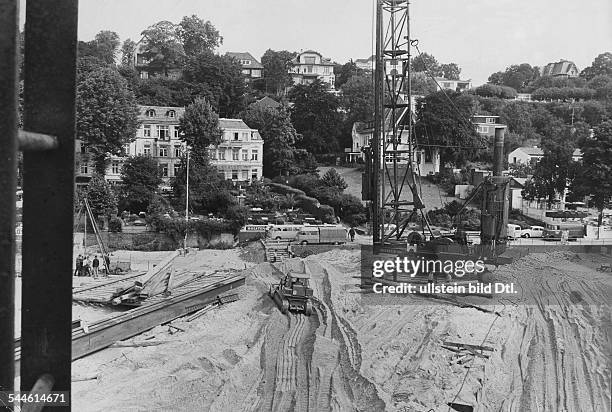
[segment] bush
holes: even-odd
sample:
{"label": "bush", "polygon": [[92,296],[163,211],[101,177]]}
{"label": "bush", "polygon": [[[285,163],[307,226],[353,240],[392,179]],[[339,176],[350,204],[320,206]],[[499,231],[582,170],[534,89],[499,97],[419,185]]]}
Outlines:
{"label": "bush", "polygon": [[112,217],[109,222],[108,227],[109,225],[109,231],[117,233],[118,232],[122,232],[122,220],[116,217]]}
{"label": "bush", "polygon": [[283,184],[277,183],[269,183],[270,190],[274,192],[279,194],[284,195],[292,194],[297,196],[299,195],[303,195],[307,194],[303,191]]}

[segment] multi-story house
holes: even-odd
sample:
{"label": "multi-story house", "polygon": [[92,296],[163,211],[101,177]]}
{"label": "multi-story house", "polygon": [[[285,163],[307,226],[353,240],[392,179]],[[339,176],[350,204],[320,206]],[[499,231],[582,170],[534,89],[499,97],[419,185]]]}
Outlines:
{"label": "multi-story house", "polygon": [[354,62],[357,68],[358,68],[365,71],[372,71],[374,70],[375,62],[375,56],[373,55],[368,58],[362,59],[356,59]]}
{"label": "multi-story house", "polygon": [[209,156],[211,164],[215,165],[220,173],[224,175],[226,179],[238,182],[246,182],[262,178],[263,158],[263,141],[257,130],[249,128],[241,119],[235,119],[219,118],[219,125],[223,132],[221,143],[218,146],[209,148]]}
{"label": "multi-story house", "polygon": [[504,130],[507,126],[500,123],[500,117],[493,115],[472,115],[472,122],[476,127],[476,131],[479,135],[484,136],[492,140],[495,136],[495,129],[504,128]]}
{"label": "multi-story house", "polygon": [[303,84],[311,84],[316,78],[327,84],[333,90],[335,83],[335,76],[333,70],[334,63],[329,59],[324,57],[318,52],[311,50],[306,50],[308,51],[300,52],[291,62],[291,67],[289,71],[293,81],[294,85]]}
{"label": "multi-story house", "polygon": [[542,70],[542,76],[567,77],[578,77],[580,72],[574,62],[566,60],[560,60],[559,62],[555,62],[547,64]]}
{"label": "multi-story house", "polygon": [[[161,169],[163,181],[162,190],[169,190],[170,179],[179,173],[181,159],[186,151],[186,145],[181,139],[179,133],[180,118],[184,115],[185,107],[139,106],[139,114],[138,119],[140,124],[134,140],[124,146],[124,156],[111,156],[105,175],[106,180],[113,184],[121,183],[121,168],[129,156],[145,155],[153,157],[158,163]],[[235,181],[249,181],[262,178],[263,156],[263,141],[257,130],[251,129],[240,119],[225,119],[221,118],[218,125],[223,132],[223,140],[219,146],[210,148],[210,156],[211,162],[226,178]],[[77,171],[77,185],[86,185],[93,173],[93,165],[88,157],[86,148],[77,140],[77,153],[81,153]]]}
{"label": "multi-story house", "polygon": [[241,65],[241,70],[246,82],[249,82],[253,80],[259,79],[263,77],[263,65],[254,58],[250,53],[246,52],[227,52],[226,56],[233,58]]}
{"label": "multi-story house", "polygon": [[[520,147],[514,150],[508,154],[508,164],[516,164],[520,163],[525,164],[532,164],[537,162],[544,157],[544,151],[540,148],[536,146],[531,147]],[[580,161],[582,158],[582,153],[579,149],[575,149],[572,155],[572,161]]]}

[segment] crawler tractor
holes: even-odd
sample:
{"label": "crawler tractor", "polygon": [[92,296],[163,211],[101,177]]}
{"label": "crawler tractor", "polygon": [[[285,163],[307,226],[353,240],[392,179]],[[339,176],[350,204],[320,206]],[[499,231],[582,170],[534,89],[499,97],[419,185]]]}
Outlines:
{"label": "crawler tractor", "polygon": [[294,311],[301,312],[308,316],[312,314],[312,304],[311,299],[313,295],[313,291],[309,286],[310,275],[303,273],[293,273],[289,272],[277,285],[271,285],[269,293],[271,297],[280,309],[282,313],[286,314],[290,311]]}

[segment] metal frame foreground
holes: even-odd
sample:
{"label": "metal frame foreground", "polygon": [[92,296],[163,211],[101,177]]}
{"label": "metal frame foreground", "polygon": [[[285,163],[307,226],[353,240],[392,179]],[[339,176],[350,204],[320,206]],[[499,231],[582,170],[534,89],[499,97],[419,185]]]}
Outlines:
{"label": "metal frame foreground", "polygon": [[[29,391],[40,378],[53,383],[54,391],[69,391],[71,386],[72,218],[73,210],[77,26],[78,0],[28,1],[26,9],[24,83],[24,127],[29,133],[19,133],[17,129],[18,63],[18,0],[0,0],[0,100],[4,113],[0,120],[4,131],[0,135],[3,151],[0,166],[0,182],[4,192],[0,199],[0,362],[0,390],[14,391],[14,330],[15,218],[15,197],[18,148],[25,150],[23,164],[23,188],[24,198],[23,221],[22,338],[21,391]],[[70,410],[69,406],[58,410]]]}

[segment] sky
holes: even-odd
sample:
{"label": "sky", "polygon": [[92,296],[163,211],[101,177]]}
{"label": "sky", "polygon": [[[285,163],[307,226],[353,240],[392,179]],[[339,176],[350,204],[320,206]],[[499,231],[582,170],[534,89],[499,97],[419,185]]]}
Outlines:
{"label": "sky", "polygon": [[[612,50],[612,0],[463,0],[412,0],[410,7],[411,38],[418,39],[420,51],[431,54],[441,63],[455,62],[462,68],[461,79],[471,79],[475,86],[485,83],[489,75],[510,65],[524,63],[539,66],[562,59],[573,60],[580,70],[589,65],[598,54]],[[220,51],[249,51],[258,61],[267,49],[296,51],[312,49],[340,64],[352,59],[365,58],[372,54],[373,0],[109,0],[81,0],[79,7],[79,40],[89,41],[101,30],[117,31],[123,42],[127,37],[138,41],[141,30],[163,19],[177,24],[183,16],[195,14],[205,20],[210,20],[224,38]],[[25,18],[25,8],[22,1],[22,23]]]}

